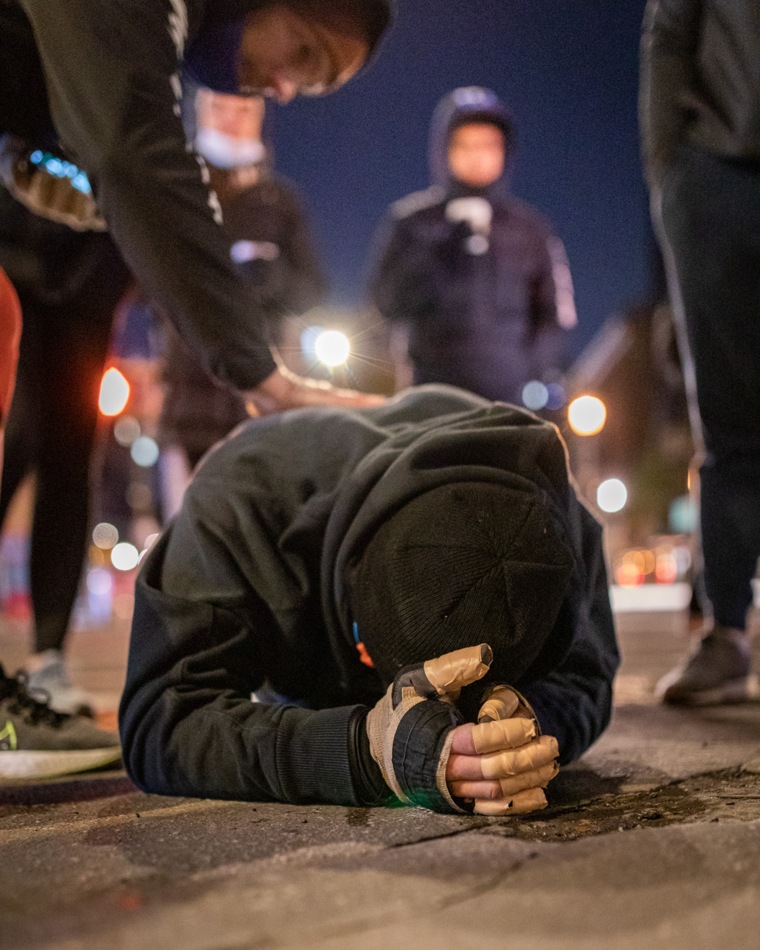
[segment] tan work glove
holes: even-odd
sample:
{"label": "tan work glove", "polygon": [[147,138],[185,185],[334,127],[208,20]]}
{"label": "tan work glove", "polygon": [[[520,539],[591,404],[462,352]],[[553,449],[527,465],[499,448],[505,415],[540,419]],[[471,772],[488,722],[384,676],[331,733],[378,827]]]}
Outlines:
{"label": "tan work glove", "polygon": [[530,705],[514,688],[499,683],[488,690],[479,711],[477,726],[466,725],[456,730],[447,769],[447,779],[450,791],[456,797],[473,800],[475,814],[500,816],[523,814],[546,807],[547,803],[544,788],[558,773],[559,767],[556,761],[559,751],[555,737],[541,735],[540,726]]}
{"label": "tan work glove", "polygon": [[482,678],[487,672],[492,661],[492,652],[487,643],[449,653],[424,663],[407,667],[399,672],[383,698],[369,712],[366,722],[371,754],[381,770],[384,780],[400,801],[444,812],[464,812],[451,795],[446,780],[446,768],[455,727],[463,722],[463,717],[454,704],[462,688]]}

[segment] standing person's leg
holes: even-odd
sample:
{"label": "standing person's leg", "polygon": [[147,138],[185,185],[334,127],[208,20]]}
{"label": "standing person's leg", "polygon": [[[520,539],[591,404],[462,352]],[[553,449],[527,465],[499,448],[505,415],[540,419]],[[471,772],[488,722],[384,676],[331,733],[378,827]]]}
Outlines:
{"label": "standing person's leg", "polygon": [[749,639],[746,633],[746,615],[752,600],[751,584],[760,554],[760,303],[760,167],[724,161],[694,148],[685,148],[666,182],[663,204],[663,225],[672,253],[673,278],[680,293],[683,320],[693,360],[705,455],[701,470],[701,528],[706,590],[713,609],[714,625],[686,667],[672,672],[660,683],[659,691],[667,701],[691,703],[727,702],[753,696],[757,686],[750,673]]}
{"label": "standing person's leg", "polygon": [[[59,715],[28,692],[23,676],[8,676],[0,664],[0,720],[3,724],[0,739],[0,780],[48,778],[95,768],[114,762],[121,756],[118,736],[98,729],[87,718]],[[4,424],[12,395],[21,333],[21,314],[18,299],[4,272],[0,268],[0,471],[2,471],[2,440]]]}
{"label": "standing person's leg", "polygon": [[[0,527],[6,528],[6,516],[20,486],[27,476],[33,472],[39,452],[40,337],[41,333],[39,316],[34,303],[20,288],[19,298],[24,314],[23,329],[20,340],[15,389],[6,421],[4,436],[4,463],[0,485]],[[26,608],[28,595],[28,539],[24,528],[21,533],[12,538],[4,529],[4,556],[6,573],[6,594],[5,609],[17,612],[20,606]]]}
{"label": "standing person's leg", "polygon": [[129,275],[109,239],[102,237],[103,246],[96,265],[76,295],[59,306],[47,308],[44,340],[40,451],[36,462],[37,483],[31,544],[30,569],[31,590],[35,624],[35,653],[29,660],[29,686],[47,690],[54,708],[69,712],[88,706],[86,694],[70,685],[63,666],[62,649],[78,589],[87,546],[90,491],[90,467],[98,416],[98,391],[107,354],[114,309],[126,287]]}

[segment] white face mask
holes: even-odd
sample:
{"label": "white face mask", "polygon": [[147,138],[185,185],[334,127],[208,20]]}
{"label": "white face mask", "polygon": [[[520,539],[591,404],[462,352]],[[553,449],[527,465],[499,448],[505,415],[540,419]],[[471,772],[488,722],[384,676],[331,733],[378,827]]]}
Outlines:
{"label": "white face mask", "polygon": [[195,141],[195,150],[212,165],[221,169],[230,169],[260,163],[265,157],[265,147],[260,141],[240,139],[228,135],[215,129],[198,129]]}

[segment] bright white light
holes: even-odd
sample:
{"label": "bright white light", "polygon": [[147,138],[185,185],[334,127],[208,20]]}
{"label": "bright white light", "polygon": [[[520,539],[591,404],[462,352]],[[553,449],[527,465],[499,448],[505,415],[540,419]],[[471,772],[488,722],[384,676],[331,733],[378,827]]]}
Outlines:
{"label": "bright white light", "polygon": [[101,383],[99,399],[99,408],[102,414],[108,416],[115,416],[122,412],[126,405],[129,398],[130,389],[128,381],[118,369],[112,367],[104,373]]}
{"label": "bright white light", "polygon": [[627,490],[623,482],[615,477],[604,481],[598,486],[596,496],[597,506],[603,511],[607,513],[614,513],[623,509],[627,501]]}
{"label": "bright white light", "polygon": [[140,435],[141,431],[140,423],[132,415],[123,415],[114,423],[114,436],[118,444],[125,447],[131,446]]}
{"label": "bright white light", "polygon": [[524,405],[529,409],[533,411],[538,411],[546,407],[549,399],[549,391],[545,384],[536,380],[532,380],[525,385],[522,390],[522,400]]}
{"label": "bright white light", "polygon": [[573,431],[578,435],[589,436],[596,434],[603,428],[606,420],[606,409],[604,403],[597,397],[586,395],[573,399],[568,408],[568,421]]}
{"label": "bright white light", "polygon": [[117,543],[119,539],[119,534],[117,528],[113,525],[109,523],[98,523],[93,530],[92,539],[94,544],[99,548],[103,550],[108,550],[114,547]]}
{"label": "bright white light", "polygon": [[159,455],[159,448],[155,440],[148,436],[140,436],[132,445],[130,452],[132,458],[135,463],[142,467],[151,467],[157,462]]}
{"label": "bright white light", "polygon": [[137,566],[139,559],[139,553],[136,547],[130,543],[126,542],[121,542],[114,547],[111,553],[111,562],[116,569],[122,571],[127,571],[131,570]]}
{"label": "bright white light", "polygon": [[314,348],[317,358],[328,367],[338,367],[346,362],[350,354],[350,344],[346,335],[336,330],[325,330],[314,340]]}

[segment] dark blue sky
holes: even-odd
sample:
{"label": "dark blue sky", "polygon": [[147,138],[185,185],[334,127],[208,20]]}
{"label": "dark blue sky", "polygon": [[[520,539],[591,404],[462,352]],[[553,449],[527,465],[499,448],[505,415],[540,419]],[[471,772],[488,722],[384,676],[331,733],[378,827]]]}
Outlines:
{"label": "dark blue sky", "polygon": [[607,316],[646,296],[649,280],[649,234],[646,198],[639,165],[636,114],[638,42],[644,0],[401,0],[398,20],[373,68],[335,95],[319,100],[297,102],[276,112],[277,163],[280,170],[297,182],[308,201],[332,286],[334,304],[355,304],[362,300],[367,261],[375,230],[390,202],[428,184],[427,139],[430,117],[438,99],[455,86],[475,84],[491,86],[509,105],[517,123],[519,146],[512,190],[548,215],[566,245],[575,283],[580,326],[574,335],[574,352],[585,344]]}

